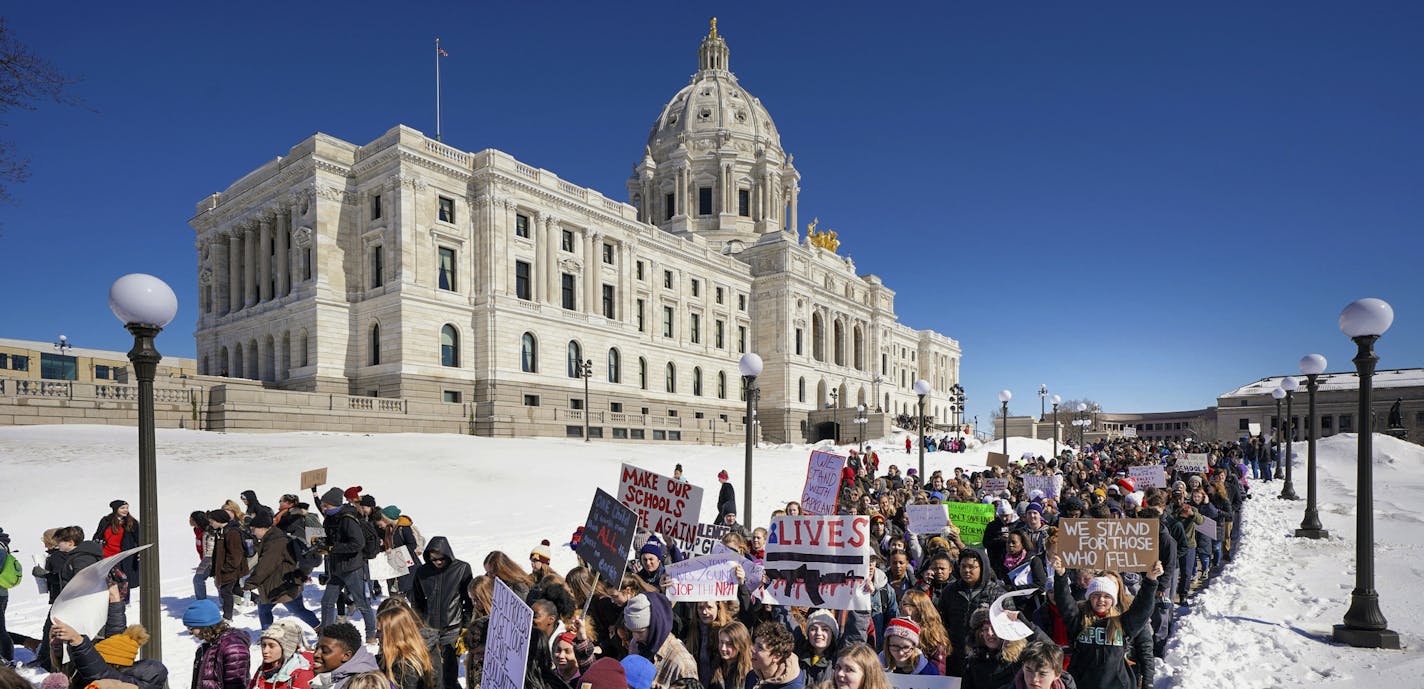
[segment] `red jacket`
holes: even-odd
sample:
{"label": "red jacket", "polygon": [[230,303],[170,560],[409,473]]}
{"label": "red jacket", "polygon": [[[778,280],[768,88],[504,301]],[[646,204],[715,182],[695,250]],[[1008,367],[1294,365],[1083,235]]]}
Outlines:
{"label": "red jacket", "polygon": [[259,665],[247,689],[309,689],[311,680],[315,677],[312,667],[312,651],[299,651],[278,668],[268,669]]}

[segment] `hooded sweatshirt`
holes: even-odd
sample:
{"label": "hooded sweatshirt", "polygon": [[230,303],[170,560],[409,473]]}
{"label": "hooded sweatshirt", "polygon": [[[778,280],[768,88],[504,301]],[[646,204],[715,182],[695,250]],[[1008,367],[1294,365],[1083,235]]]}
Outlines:
{"label": "hooded sweatshirt", "polygon": [[[472,578],[472,572],[468,563],[455,558],[446,537],[437,535],[428,542],[424,555],[425,561],[415,570],[415,583],[411,598],[412,607],[422,616],[427,626],[436,631],[452,633],[447,643],[452,643],[461,628],[467,626],[474,609],[468,593],[468,586]],[[437,567],[430,562],[430,555],[438,555],[447,561],[442,567]]]}
{"label": "hooded sweatshirt", "polygon": [[653,662],[656,670],[652,689],[668,689],[675,681],[686,678],[698,679],[698,671],[695,659],[682,643],[672,634],[673,622],[671,602],[661,593],[650,592],[643,594],[650,602],[650,619],[646,641],[637,644],[636,653]]}
{"label": "hooded sweatshirt", "polygon": [[380,668],[376,658],[363,646],[358,648],[349,660],[329,673],[330,687],[334,689],[344,689],[348,681],[355,676],[367,672],[379,672]]}
{"label": "hooded sweatshirt", "polygon": [[1060,611],[1069,636],[1071,659],[1067,670],[1083,689],[1133,689],[1138,685],[1126,663],[1126,656],[1131,638],[1148,622],[1154,607],[1158,581],[1145,578],[1141,589],[1127,611],[1118,616],[1118,625],[1112,625],[1110,617],[1094,619],[1091,625],[1084,625],[1078,602],[1073,598],[1067,577],[1056,577],[1055,582],[1055,601]]}
{"label": "hooded sweatshirt", "polygon": [[[969,626],[969,617],[977,607],[991,605],[1005,590],[992,569],[984,552],[976,548],[966,548],[961,551],[959,564],[956,568],[956,578],[943,590],[939,602],[939,611],[946,631],[949,635],[952,652],[946,664],[946,675],[961,676],[964,658],[964,650],[968,644]],[[980,563],[980,580],[973,586],[968,585],[957,576],[963,562],[971,557]],[[1005,608],[1012,608],[1012,599],[1005,601]]]}

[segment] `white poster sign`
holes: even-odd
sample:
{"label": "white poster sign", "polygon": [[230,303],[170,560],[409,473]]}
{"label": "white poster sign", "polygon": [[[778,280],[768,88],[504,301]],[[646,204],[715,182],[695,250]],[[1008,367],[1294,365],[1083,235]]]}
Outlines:
{"label": "white poster sign", "polygon": [[1034,490],[1040,490],[1046,498],[1057,500],[1060,496],[1063,479],[1062,475],[1045,476],[1029,475],[1023,475],[1022,479],[1024,483],[1025,496],[1031,495]]}
{"label": "white poster sign", "polygon": [[1009,490],[1009,478],[984,478],[982,481],[982,492],[987,495],[997,496],[1002,492]]}
{"label": "white poster sign", "polygon": [[841,472],[845,465],[844,457],[821,451],[813,451],[809,457],[806,479],[803,489],[801,504],[804,513],[814,515],[835,515]]}
{"label": "white poster sign", "polygon": [[948,521],[948,508],[944,503],[939,504],[917,505],[909,505],[905,507],[909,530],[914,534],[937,535],[946,528]]}
{"label": "white poster sign", "polygon": [[1146,466],[1132,466],[1128,468],[1128,472],[1138,490],[1149,487],[1158,488],[1166,488],[1166,479],[1164,467],[1160,465],[1148,465]]}
{"label": "white poster sign", "polygon": [[1002,640],[1011,641],[1028,638],[1033,635],[1032,629],[1016,619],[1011,619],[1006,613],[1003,606],[1005,600],[1011,597],[1029,595],[1037,592],[1038,588],[1030,588],[1006,593],[998,597],[990,606],[989,617],[994,632]]}
{"label": "white poster sign", "polygon": [[699,523],[697,527],[695,536],[688,554],[690,556],[706,555],[712,553],[714,544],[720,543],[721,539],[731,530],[729,526]]}
{"label": "white poster sign", "polygon": [[1124,437],[1129,438],[1133,438],[1137,437],[1137,428],[1129,426],[1128,427],[1124,427],[1122,433]]}
{"label": "white poster sign", "polygon": [[482,689],[523,689],[533,614],[531,608],[500,580],[496,579],[485,649],[485,659],[483,669]]}
{"label": "white poster sign", "polygon": [[959,689],[961,685],[961,678],[945,676],[895,673],[886,673],[886,677],[892,689]]}
{"label": "white poster sign", "polygon": [[736,600],[738,583],[735,573],[736,567],[744,562],[743,558],[733,553],[697,557],[665,566],[667,576],[672,580],[665,592],[671,602],[690,602]]}
{"label": "white poster sign", "polygon": [[619,501],[638,515],[638,526],[665,537],[670,535],[685,546],[693,542],[700,512],[703,492],[701,487],[628,464],[623,464],[620,473]]}
{"label": "white poster sign", "polygon": [[[108,607],[108,574],[119,562],[151,546],[143,545],[100,560],[76,573],[56,599],[50,611],[51,619],[62,621],[80,633],[92,639],[101,632],[107,619]],[[158,586],[155,582],[152,586],[155,592]]]}
{"label": "white poster sign", "polygon": [[1206,538],[1213,540],[1217,540],[1219,536],[1218,531],[1218,525],[1216,521],[1202,514],[1203,523],[1195,525],[1195,531]]}
{"label": "white poster sign", "polygon": [[870,569],[869,517],[864,515],[838,516],[820,516],[804,515],[780,517],[773,519],[767,543],[764,575],[766,584],[763,594],[763,602],[783,605],[864,611],[870,611],[870,593],[864,585]]}
{"label": "white poster sign", "polygon": [[745,586],[754,593],[760,588],[764,577],[764,563],[760,561],[755,561],[742,557],[739,552],[717,541],[712,548],[712,554],[731,554],[737,556],[742,564],[745,576]]}
{"label": "white poster sign", "polygon": [[1209,468],[1209,455],[1205,453],[1188,453],[1184,459],[1179,459],[1176,466],[1177,472],[1188,473],[1206,473]]}

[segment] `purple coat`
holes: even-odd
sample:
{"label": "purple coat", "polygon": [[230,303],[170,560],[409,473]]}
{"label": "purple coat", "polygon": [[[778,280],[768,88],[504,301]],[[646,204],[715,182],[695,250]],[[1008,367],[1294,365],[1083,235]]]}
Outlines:
{"label": "purple coat", "polygon": [[214,642],[204,643],[195,654],[191,689],[246,689],[250,676],[249,639],[245,631],[229,628]]}

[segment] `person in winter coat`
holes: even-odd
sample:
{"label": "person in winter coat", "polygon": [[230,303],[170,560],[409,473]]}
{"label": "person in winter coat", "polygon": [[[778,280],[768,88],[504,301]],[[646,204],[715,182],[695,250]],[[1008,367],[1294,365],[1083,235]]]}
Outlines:
{"label": "person in winter coat", "polygon": [[641,656],[654,664],[656,672],[651,689],[670,689],[677,681],[687,679],[698,680],[697,664],[691,654],[672,633],[673,616],[671,604],[663,594],[655,592],[647,592],[634,597],[625,605],[623,612],[623,624],[630,634],[630,654]]}
{"label": "person in winter coat", "polygon": [[84,687],[101,680],[114,680],[135,685],[141,689],[164,689],[169,671],[160,661],[153,659],[136,660],[140,649],[150,639],[147,631],[140,625],[131,626],[118,633],[94,642],[84,636],[62,621],[53,622],[52,633],[54,641],[66,644],[71,661],[70,686]]}
{"label": "person in winter coat", "polygon": [[318,675],[313,684],[324,689],[345,689],[352,678],[367,672],[380,672],[377,660],[365,647],[361,634],[353,625],[344,622],[323,625],[313,656],[313,669]]}
{"label": "person in winter coat", "polygon": [[289,546],[290,537],[280,529],[274,528],[272,515],[262,509],[252,517],[249,523],[252,532],[258,539],[257,561],[244,585],[244,589],[258,591],[258,613],[260,628],[265,629],[273,623],[273,611],[276,605],[282,604],[292,614],[315,629],[321,623],[313,612],[305,607],[302,595],[306,576],[300,570]]}
{"label": "person in winter coat", "polygon": [[891,689],[887,674],[880,666],[880,659],[871,647],[863,643],[849,644],[841,651],[836,660],[831,682],[824,686],[828,689]]}
{"label": "person in winter coat", "polygon": [[743,689],[803,689],[806,685],[805,674],[794,651],[794,638],[783,624],[776,622],[763,622],[757,626],[752,636],[751,657],[752,674],[748,675]]}
{"label": "person in winter coat", "polygon": [[1073,676],[1063,672],[1063,650],[1054,643],[1036,642],[1028,645],[1022,655],[1021,667],[1004,687],[1018,689],[1078,689]]}
{"label": "person in winter coat", "polygon": [[[118,553],[141,545],[138,521],[130,515],[130,505],[124,500],[114,500],[109,504],[111,512],[100,520],[97,528],[94,533],[94,540],[101,542],[102,557],[109,557]],[[141,552],[126,559],[117,565],[127,578],[129,588],[138,588],[140,584],[139,573],[139,560],[142,556]]]}
{"label": "person in winter coat", "polygon": [[880,660],[887,673],[939,676],[939,671],[922,652],[920,646],[920,626],[908,618],[894,618],[888,623],[885,632],[884,649],[880,656]]}
{"label": "person in winter coat", "polygon": [[308,689],[314,676],[312,653],[306,649],[302,629],[296,621],[289,619],[282,619],[268,626],[261,634],[259,641],[261,662],[248,685],[248,689]]}
{"label": "person in winter coat", "polygon": [[57,597],[78,572],[102,559],[102,546],[97,542],[85,540],[83,528],[76,526],[60,528],[55,534],[57,557],[51,562],[47,560],[46,569],[57,573],[57,588],[51,588],[52,595]]}
{"label": "person in winter coat", "polygon": [[996,635],[989,618],[989,608],[981,607],[974,611],[970,619],[970,633],[961,685],[961,689],[996,689],[1012,682],[1023,661],[1022,655],[1030,643],[1037,641],[1052,644],[1053,639],[1026,617],[1014,611],[1005,612],[1009,617],[1023,623],[1034,631],[1034,635],[1025,639],[1006,641]]}
{"label": "person in winter coat", "polygon": [[1004,534],[1019,522],[1017,514],[1007,500],[999,500],[996,506],[996,519],[986,525],[982,541],[988,556],[988,561],[996,579],[1002,580],[1006,577],[1007,571],[1003,566],[1003,560],[1006,553],[1006,545],[1003,539]]}
{"label": "person in winter coat", "polygon": [[209,530],[209,521],[206,512],[199,510],[190,514],[189,525],[194,534],[195,546],[199,561],[194,571],[193,582],[195,600],[207,599],[206,580],[212,576],[212,553],[215,540]]}
{"label": "person in winter coat", "polygon": [[917,624],[920,630],[919,639],[921,653],[935,668],[938,674],[943,675],[946,671],[948,658],[952,651],[951,644],[936,605],[927,594],[918,590],[907,591],[900,603],[901,610],[904,616]]}
{"label": "person in winter coat", "polygon": [[724,522],[723,516],[728,513],[733,513],[737,512],[735,493],[735,489],[730,482],[727,470],[723,469],[718,473],[717,477],[720,483],[719,493],[716,505],[718,510],[718,523]]}
{"label": "person in winter coat", "polygon": [[1055,573],[1055,601],[1067,630],[1072,659],[1067,669],[1081,689],[1136,689],[1138,683],[1128,668],[1126,657],[1130,640],[1149,620],[1155,601],[1158,579],[1163,572],[1162,562],[1156,562],[1143,581],[1141,590],[1125,613],[1119,613],[1117,602],[1120,595],[1117,580],[1110,577],[1096,577],[1089,584],[1086,601],[1076,602],[1072,595],[1066,568],[1061,558],[1055,555],[1052,563]]}
{"label": "person in winter coat", "polygon": [[841,636],[840,627],[834,614],[827,610],[817,610],[807,617],[804,635],[793,625],[791,629],[793,636],[797,638],[796,649],[806,683],[817,684],[830,680],[835,660],[841,646]]}
{"label": "person in winter coat", "polygon": [[[421,563],[423,545],[415,532],[413,521],[408,515],[404,515],[399,507],[393,505],[382,508],[376,523],[385,532],[389,549],[405,548],[412,563]],[[396,579],[392,593],[399,593],[409,597],[414,589],[415,572],[417,568],[413,566],[405,575]]]}
{"label": "person in winter coat", "polygon": [[752,671],[750,652],[752,643],[750,633],[740,621],[734,621],[718,630],[717,637],[718,660],[710,680],[706,685],[707,689],[743,689]]}
{"label": "person in winter coat", "polygon": [[[377,661],[394,689],[436,689],[435,670],[425,642],[420,633],[420,623],[413,611],[403,606],[394,605],[387,607],[377,615],[377,623],[380,639],[380,652],[377,657]],[[458,669],[453,667],[453,674],[458,674]],[[447,668],[446,678],[452,674]]]}
{"label": "person in winter coat", "polygon": [[272,515],[275,522],[275,515],[271,509],[260,502],[256,496],[255,491],[251,490],[245,490],[239,495],[245,507],[243,518],[244,522],[248,521],[255,515],[264,511]]}
{"label": "person in winter coat", "polygon": [[246,689],[249,681],[249,639],[245,631],[229,627],[217,605],[208,599],[192,603],[183,614],[183,623],[194,637],[202,642],[194,657],[191,689]]}
{"label": "person in winter coat", "polygon": [[445,689],[458,689],[458,669],[459,656],[455,649],[461,630],[469,625],[474,607],[468,591],[472,578],[472,570],[466,562],[456,559],[447,539],[442,536],[435,536],[428,542],[424,555],[425,562],[416,570],[415,581],[410,601],[413,609],[438,636],[437,654]]}
{"label": "person in winter coat", "polygon": [[344,591],[350,597],[361,614],[367,638],[375,638],[375,616],[367,596],[366,561],[363,553],[366,541],[365,532],[361,524],[362,518],[356,508],[345,504],[345,496],[341,489],[333,487],[320,497],[322,511],[326,518],[323,523],[326,538],[327,558],[327,583],[322,597],[321,621],[324,628],[335,620],[336,604]]}
{"label": "person in winter coat", "polygon": [[[7,629],[5,617],[9,596],[8,589],[0,587],[0,668],[7,667],[14,665],[14,645]],[[0,566],[4,563],[11,552],[11,537],[0,528]]]}
{"label": "person in winter coat", "polygon": [[224,510],[213,510],[208,515],[210,527],[214,533],[213,575],[222,605],[223,619],[232,620],[236,593],[240,585],[241,578],[248,573],[248,564],[238,527],[231,525],[228,513]]}
{"label": "person in winter coat", "polygon": [[[987,555],[975,548],[962,549],[958,565],[958,578],[945,589],[939,601],[939,611],[951,644],[951,654],[946,664],[946,674],[952,676],[962,676],[965,649],[967,645],[969,633],[969,618],[973,611],[981,606],[988,606],[1005,592],[1003,587],[988,564]],[[1004,605],[1012,607],[1012,598]]]}

